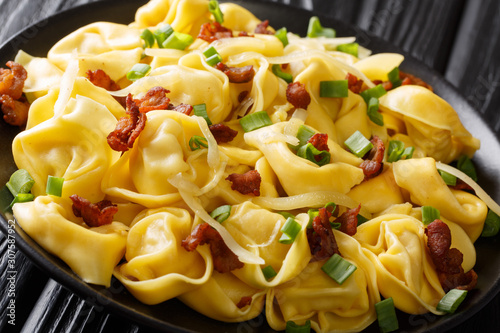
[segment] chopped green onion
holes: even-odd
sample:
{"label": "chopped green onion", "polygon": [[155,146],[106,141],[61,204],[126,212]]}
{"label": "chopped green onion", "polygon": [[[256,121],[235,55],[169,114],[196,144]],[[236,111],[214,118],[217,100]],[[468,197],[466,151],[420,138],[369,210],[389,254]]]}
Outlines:
{"label": "chopped green onion", "polygon": [[324,272],[340,285],[348,278],[352,275],[352,273],[358,268],[346,260],[336,253],[326,261],[326,262],[321,268]]}
{"label": "chopped green onion", "polygon": [[127,74],[126,77],[131,81],[135,81],[147,75],[151,68],[149,65],[141,63],[136,63],[132,68]]}
{"label": "chopped green onion", "polygon": [[404,142],[397,140],[391,140],[388,145],[387,162],[395,162],[401,159],[408,159],[412,157],[414,151],[414,147],[409,147],[405,148],[404,146]]}
{"label": "chopped green onion", "polygon": [[172,49],[184,50],[187,47],[192,44],[194,40],[192,36],[188,34],[177,32],[175,32],[169,36],[162,44],[163,48]]}
{"label": "chopped green onion", "polygon": [[10,208],[12,208],[15,203],[20,203],[33,201],[34,199],[34,195],[30,193],[18,193],[14,198],[14,199],[10,205],[9,209]]}
{"label": "chopped green onion", "polygon": [[486,237],[496,236],[500,229],[500,217],[494,212],[490,210],[489,210],[486,217],[481,236]]}
{"label": "chopped green onion", "polygon": [[223,14],[219,6],[219,4],[217,0],[210,0],[208,5],[209,11],[214,17],[215,21],[219,23],[223,23],[224,19]]}
{"label": "chopped green onion", "polygon": [[431,206],[423,206],[421,207],[422,217],[422,222],[426,225],[430,224],[431,223],[435,220],[440,218],[440,211],[437,209]]}
{"label": "chopped green onion", "polygon": [[19,193],[29,193],[32,187],[35,182],[27,170],[23,169],[19,169],[12,174],[9,180],[6,184],[6,187],[9,189],[13,196],[17,195]]}
{"label": "chopped green onion", "polygon": [[307,213],[309,217],[309,219],[308,223],[307,228],[310,228],[309,229],[313,227],[312,223],[313,223],[314,218],[319,215],[319,213],[318,209],[309,209]]}
{"label": "chopped green onion", "polygon": [[334,212],[337,206],[334,202],[327,202],[329,203],[325,204],[324,208],[331,208],[330,212]]}
{"label": "chopped green onion", "polygon": [[378,324],[381,332],[384,333],[393,331],[398,330],[399,326],[394,305],[392,297],[383,300],[375,304],[375,308],[377,315]]}
{"label": "chopped green onion", "polygon": [[348,43],[346,44],[342,44],[337,46],[337,51],[338,51],[353,55],[353,56],[358,57],[358,48],[359,44],[357,43]]}
{"label": "chopped green onion", "polygon": [[275,36],[282,42],[283,46],[283,47],[287,46],[289,42],[288,43],[287,33],[287,29],[288,28],[284,27],[275,32]]}
{"label": "chopped green onion", "polygon": [[199,136],[195,135],[189,139],[189,146],[192,151],[193,151],[197,150],[202,148],[200,147],[208,148],[208,142],[206,138]]}
{"label": "chopped green onion", "polygon": [[266,280],[269,280],[277,275],[277,273],[270,264],[264,268],[262,268],[262,272]]}
{"label": "chopped green onion", "polygon": [[320,81],[320,97],[341,98],[348,97],[348,80],[334,80],[332,81]]}
{"label": "chopped green onion", "polygon": [[377,99],[381,97],[387,93],[387,92],[384,87],[380,83],[379,85],[361,92],[360,94],[363,98],[368,106],[369,103],[371,98],[375,98]]}
{"label": "chopped green onion", "polygon": [[299,138],[299,145],[297,146],[301,146],[306,145],[310,138],[315,134],[314,130],[313,130],[308,127],[304,125],[301,125],[298,130],[297,135],[298,140]]}
{"label": "chopped green onion", "polygon": [[55,177],[50,175],[48,177],[46,188],[46,194],[61,197],[63,188],[64,178],[59,177]]}
{"label": "chopped green onion", "polygon": [[208,47],[203,53],[205,55],[207,64],[210,66],[215,66],[217,63],[222,62],[223,59],[222,58],[215,48],[212,46]]}
{"label": "chopped green onion", "polygon": [[389,80],[392,84],[392,88],[395,88],[401,85],[402,81],[400,78],[399,72],[399,68],[397,66],[388,73],[388,78]]}
{"label": "chopped green onion", "polygon": [[0,212],[3,213],[8,212],[14,199],[14,197],[11,192],[7,187],[8,186],[3,186],[0,190]]}
{"label": "chopped green onion", "polygon": [[163,44],[168,37],[174,33],[174,32],[173,28],[168,24],[166,24],[160,28],[156,30],[155,30],[153,34],[156,40],[159,47],[163,47]]}
{"label": "chopped green onion", "polygon": [[406,147],[404,150],[402,156],[401,154],[401,159],[411,159],[413,155],[415,149],[416,148],[412,146],[410,147]]}
{"label": "chopped green onion", "polygon": [[242,128],[245,132],[249,132],[263,127],[269,126],[273,124],[266,111],[260,111],[250,114],[249,114],[240,119],[239,122]]}
{"label": "chopped green onion", "polygon": [[140,37],[144,40],[145,44],[144,43],[144,48],[152,48],[154,45],[155,41],[155,37],[152,32],[148,29],[144,29]]}
{"label": "chopped green onion", "polygon": [[362,157],[373,148],[373,144],[367,139],[364,137],[362,133],[358,130],[350,136],[344,143],[351,151],[354,154],[359,157]]}
{"label": "chopped green onion", "polygon": [[457,181],[457,177],[447,172],[442,170],[438,170],[439,173],[441,177],[444,181],[446,185],[453,186],[455,186]]}
{"label": "chopped green onion", "polygon": [[213,124],[209,118],[206,108],[206,104],[204,103],[202,104],[198,104],[193,106],[193,111],[194,115],[202,117],[205,119],[208,125],[209,126]]}
{"label": "chopped green onion", "polygon": [[376,124],[383,127],[384,123],[382,114],[378,112],[379,106],[379,101],[377,98],[371,97],[367,105],[367,114],[370,120]]}
{"label": "chopped green onion", "polygon": [[307,33],[307,37],[311,38],[323,36],[323,37],[334,38],[336,37],[336,32],[334,29],[330,28],[323,28],[318,17],[316,16],[312,16],[309,21]]}
{"label": "chopped green onion", "polygon": [[445,294],[438,304],[436,308],[439,311],[445,312],[450,314],[455,312],[458,307],[463,301],[467,295],[467,290],[452,289]]}
{"label": "chopped green onion", "polygon": [[283,72],[281,69],[281,65],[277,64],[274,64],[272,67],[272,72],[278,77],[282,79],[288,83],[292,83],[293,81],[293,77],[291,74]]}
{"label": "chopped green onion", "polygon": [[292,321],[287,321],[286,324],[286,328],[285,333],[310,333],[311,329],[311,325],[310,320],[307,320],[304,325],[299,325],[295,323]]}
{"label": "chopped green onion", "polygon": [[285,244],[292,244],[297,236],[301,229],[301,225],[297,222],[296,222],[294,218],[289,217],[281,229],[282,235],[279,240],[280,243]]}
{"label": "chopped green onion", "polygon": [[[300,147],[297,151],[297,156],[304,158],[318,165],[318,166],[322,166],[327,164],[330,163],[331,154],[327,151],[326,150],[322,151],[318,150],[312,143],[307,143],[307,144]],[[318,160],[316,160],[316,156],[318,156],[321,158]]]}
{"label": "chopped green onion", "polygon": [[357,224],[358,226],[368,221],[368,219],[363,216],[359,214],[357,216]]}
{"label": "chopped green onion", "polygon": [[457,167],[458,169],[466,174],[476,182],[478,181],[476,171],[474,165],[472,161],[468,156],[464,155],[462,155],[459,159],[457,163]]}
{"label": "chopped green onion", "polygon": [[295,218],[295,215],[292,214],[288,212],[278,212],[278,214],[283,215],[281,216],[285,217],[285,219],[291,218]]}
{"label": "chopped green onion", "polygon": [[210,46],[210,47],[206,49],[203,53],[206,58],[208,58],[219,53],[217,51],[213,46]]}
{"label": "chopped green onion", "polygon": [[216,220],[220,223],[224,222],[230,215],[231,211],[231,205],[224,205],[217,208],[210,213],[210,216]]}

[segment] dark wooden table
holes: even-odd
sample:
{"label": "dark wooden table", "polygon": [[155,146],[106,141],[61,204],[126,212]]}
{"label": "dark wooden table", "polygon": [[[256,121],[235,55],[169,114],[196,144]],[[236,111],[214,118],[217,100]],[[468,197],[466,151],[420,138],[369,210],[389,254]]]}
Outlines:
{"label": "dark wooden table", "polygon": [[[389,41],[398,46],[440,73],[459,90],[472,106],[482,114],[500,138],[500,125],[500,1],[496,0],[274,0],[266,0],[307,9],[342,20]],[[31,332],[148,332],[152,331],[129,320],[108,313],[105,308],[88,303],[50,278],[19,251],[15,249],[16,292],[16,326],[7,325],[8,303],[7,293],[8,279],[7,245],[6,237],[0,233],[0,332],[16,331]],[[60,11],[80,5],[101,0],[0,0],[0,45],[22,29]],[[471,319],[450,331],[457,332],[500,332],[500,296],[497,296]]]}

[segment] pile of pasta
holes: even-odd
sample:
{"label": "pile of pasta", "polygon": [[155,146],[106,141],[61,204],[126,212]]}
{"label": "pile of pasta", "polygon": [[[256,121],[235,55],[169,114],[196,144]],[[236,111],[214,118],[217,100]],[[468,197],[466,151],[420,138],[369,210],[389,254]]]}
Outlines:
{"label": "pile of pasta", "polygon": [[[472,157],[480,143],[463,126],[453,107],[430,90],[416,85],[404,85],[390,90],[378,100],[384,125],[375,124],[367,115],[367,104],[360,94],[349,91],[347,98],[320,97],[320,81],[343,80],[349,72],[371,89],[375,80],[386,81],[388,72],[404,60],[399,53],[355,56],[335,50],[337,45],[354,42],[354,38],[302,37],[289,32],[287,46],[273,34],[253,33],[261,21],[238,4],[220,3],[224,19],[222,26],[232,30],[234,38],[222,38],[209,42],[197,37],[203,24],[215,21],[207,0],[153,0],[137,10],[134,23],[126,25],[99,21],[78,29],[56,43],[43,59],[20,51],[14,61],[23,65],[29,74],[23,91],[31,103],[26,129],[17,135],[11,147],[18,168],[27,170],[33,178],[35,201],[14,204],[13,211],[19,225],[42,247],[64,261],[83,281],[108,287],[113,275],[141,302],[154,305],[176,297],[195,310],[219,321],[236,322],[252,319],[264,311],[269,325],[276,330],[284,330],[289,320],[301,325],[309,320],[315,332],[361,331],[376,320],[375,304],[392,296],[396,308],[410,314],[441,313],[435,306],[445,294],[429,252],[421,208],[428,205],[440,210],[440,219],[449,226],[453,247],[464,253],[462,267],[466,273],[475,266],[476,254],[473,244],[480,235],[489,207],[479,196],[447,186],[437,170],[464,155]],[[357,268],[345,282],[338,284],[320,269],[326,260],[313,261],[307,234],[310,209],[318,209],[333,201],[341,212],[361,206],[359,213],[364,219],[353,236],[333,229],[341,257]],[[238,132],[231,142],[217,144],[205,118],[170,109],[147,111],[145,127],[129,150],[115,152],[106,141],[121,117],[127,117],[126,108],[115,98],[130,95],[138,99],[157,86],[167,89],[171,104],[205,105],[208,117],[214,125],[221,123]],[[400,140],[408,147],[414,147],[413,157],[390,163],[384,160],[382,173],[367,180],[360,166],[364,160],[349,151],[343,143],[358,130],[367,140],[377,136],[387,145],[390,140]],[[199,224],[208,223],[243,264],[241,268],[222,273],[216,271],[209,243],[188,252],[181,244]],[[75,194],[94,203],[107,199],[118,207],[111,223],[92,228],[74,214],[70,197]],[[321,166],[297,155],[291,147],[298,144],[297,131],[302,124],[315,133],[327,134],[330,160]],[[193,36],[193,42],[183,50],[144,46],[143,30],[155,31],[168,23],[175,31]],[[207,63],[205,52],[212,45],[227,67],[253,66],[255,76],[247,83],[232,83],[224,72]],[[297,108],[286,99],[287,82],[271,70],[276,64],[304,86],[311,99],[306,108]],[[227,178],[232,174],[242,174],[255,169],[261,177],[259,193],[241,194]],[[240,123],[241,117],[261,111],[267,113],[272,124],[245,133]],[[92,84],[85,73],[101,69],[121,88],[112,92]],[[286,216],[292,215],[301,228],[291,245],[279,242]],[[61,197],[45,194],[48,175],[65,178]],[[126,75],[136,63],[149,64],[151,72],[132,82]],[[221,223],[209,214],[223,205],[230,205],[230,215]],[[204,138],[205,145],[193,150],[188,141],[195,136]],[[268,279],[261,270],[270,265],[277,275]]]}

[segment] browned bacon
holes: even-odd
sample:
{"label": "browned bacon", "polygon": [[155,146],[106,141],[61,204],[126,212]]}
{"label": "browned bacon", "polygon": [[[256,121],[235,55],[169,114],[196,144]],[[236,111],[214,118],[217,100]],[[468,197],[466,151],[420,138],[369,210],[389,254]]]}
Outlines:
{"label": "browned bacon", "polygon": [[374,136],[371,141],[374,147],[372,149],[369,153],[367,158],[361,163],[360,168],[362,167],[365,178],[363,179],[367,180],[375,177],[381,173],[383,169],[383,163],[382,163],[385,151],[385,147],[383,142],[378,136]]}
{"label": "browned bacon", "polygon": [[148,90],[144,96],[140,99],[134,99],[135,104],[139,107],[139,111],[142,113],[146,113],[150,111],[157,110],[168,110],[170,103],[170,99],[165,95],[171,91],[159,86],[156,86]]}
{"label": "browned bacon", "polygon": [[418,85],[433,91],[433,88],[427,83],[418,77],[415,76],[411,74],[405,72],[399,71],[399,75],[401,80],[402,80],[402,85],[406,85],[410,84],[414,85]]}
{"label": "browned bacon", "polygon": [[250,170],[243,174],[239,174],[235,173],[229,175],[225,180],[232,182],[231,187],[232,190],[235,190],[245,195],[248,194],[252,194],[256,196],[260,196],[260,192],[261,176],[257,170]]}
{"label": "browned bacon", "polygon": [[214,23],[208,22],[210,23],[204,23],[201,27],[200,31],[197,37],[206,41],[210,43],[216,40],[224,38],[228,38],[233,37],[232,30],[224,27],[218,22],[212,22]]}
{"label": "browned bacon", "polygon": [[255,33],[260,34],[269,34],[271,35],[275,33],[269,29],[268,28],[269,24],[269,20],[265,20],[265,21],[260,22],[256,27],[254,31]]}
{"label": "browned bacon", "polygon": [[239,309],[244,308],[246,306],[251,304],[252,302],[252,297],[250,296],[243,296],[240,300],[236,305]]}
{"label": "browned bacon", "polygon": [[357,227],[358,221],[357,217],[361,208],[361,205],[358,205],[358,207],[350,209],[349,209],[339,216],[335,221],[336,223],[340,223],[341,224],[339,230],[351,236],[355,235],[357,231]]}
{"label": "browned bacon", "polygon": [[216,66],[216,68],[222,71],[228,76],[229,82],[234,83],[245,83],[249,82],[254,78],[255,72],[252,65],[241,67],[230,67],[220,62]]}
{"label": "browned bacon", "polygon": [[329,220],[332,214],[325,208],[320,208],[317,216],[313,220],[312,224],[313,228],[307,230],[307,237],[312,257],[311,261],[318,261],[330,258],[334,253],[340,254],[332,228]]}
{"label": "browned bacon", "polygon": [[132,94],[128,94],[126,101],[126,112],[128,116],[121,117],[117,123],[115,130],[108,135],[107,140],[108,143],[111,148],[116,151],[126,151],[130,148],[132,148],[135,141],[145,126],[147,118],[145,114],[140,112],[138,107],[132,98]]}
{"label": "browned bacon", "polygon": [[27,73],[23,66],[19,64],[9,60],[6,64],[10,69],[0,68],[0,95],[9,95],[12,99],[17,100],[22,96],[24,84],[27,77]]}
{"label": "browned bacon", "polygon": [[294,82],[287,85],[286,95],[287,101],[291,103],[295,108],[300,108],[307,109],[307,106],[310,104],[311,100],[310,96],[306,89],[304,85],[299,82]]}
{"label": "browned bacon", "polygon": [[1,109],[4,115],[3,118],[5,121],[7,123],[14,126],[21,126],[25,125],[27,121],[29,108],[29,104],[23,96],[18,100],[14,100],[11,96],[7,95],[0,95],[0,101]]}
{"label": "browned bacon", "polygon": [[347,73],[346,78],[346,79],[348,82],[348,89],[352,91],[354,93],[359,94],[362,90],[363,85],[363,81],[359,79],[354,75],[350,73]]}
{"label": "browned bacon", "polygon": [[232,129],[226,125],[220,123],[218,124],[214,124],[209,126],[209,128],[215,139],[218,144],[225,143],[232,141],[236,136],[238,133],[237,131]]}
{"label": "browned bacon", "polygon": [[194,251],[198,245],[209,244],[213,260],[215,270],[220,273],[226,273],[238,268],[242,268],[244,264],[237,257],[227,246],[218,232],[207,223],[203,223],[198,225],[197,225],[190,235],[186,239],[182,240],[181,245],[188,251]]}
{"label": "browned bacon", "polygon": [[76,217],[82,217],[85,223],[90,227],[96,227],[104,225],[109,224],[113,221],[113,216],[118,210],[117,205],[113,204],[108,200],[103,200],[96,203],[92,203],[86,199],[79,196],[75,194],[70,196],[70,198],[73,202],[72,208],[73,212]]}
{"label": "browned bacon", "polygon": [[189,104],[186,104],[182,103],[174,107],[172,104],[169,105],[168,110],[173,110],[182,113],[186,115],[190,115],[193,109],[193,106]]}
{"label": "browned bacon", "polygon": [[320,151],[329,151],[328,142],[328,136],[327,134],[319,133],[315,133],[307,142],[312,144],[314,147]]}
{"label": "browned bacon", "polygon": [[113,80],[110,77],[105,71],[101,69],[96,69],[98,70],[89,70],[86,72],[86,76],[88,80],[92,83],[97,86],[105,89],[109,91],[116,91],[121,89],[119,85]]}

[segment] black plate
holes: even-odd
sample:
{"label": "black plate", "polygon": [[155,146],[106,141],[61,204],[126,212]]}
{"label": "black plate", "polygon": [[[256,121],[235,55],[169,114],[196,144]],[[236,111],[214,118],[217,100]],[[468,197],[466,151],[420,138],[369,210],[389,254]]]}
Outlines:
{"label": "black plate", "polygon": [[[60,260],[49,254],[37,244],[19,228],[17,228],[16,244],[20,250],[52,278],[78,295],[83,299],[95,305],[97,309],[104,309],[155,329],[171,332],[274,332],[266,323],[264,314],[247,322],[232,324],[218,322],[201,315],[174,299],[155,306],[144,305],[131,296],[117,280],[113,279],[111,287],[107,288],[84,283]],[[481,117],[452,86],[438,74],[396,47],[359,29],[330,18],[318,15],[323,25],[336,28],[338,36],[357,36],[360,43],[375,52],[396,52],[405,54],[406,58],[401,69],[420,77],[433,86],[436,93],[448,101],[457,111],[468,130],[481,140],[483,146],[474,158],[482,186],[496,201],[500,203],[500,180],[498,176],[500,163],[500,145],[498,139]],[[107,1],[89,4],[55,15],[28,28],[12,38],[0,48],[0,64],[13,59],[18,50],[22,49],[35,56],[44,56],[53,44],[69,33],[86,24],[100,20],[129,24],[133,20],[136,9],[147,1],[141,0],[123,0],[119,2]],[[496,238],[480,239],[476,242],[477,258],[475,269],[480,278],[476,289],[471,292],[456,314],[440,317],[429,314],[415,316],[398,312],[401,331],[416,332],[431,332],[444,331],[464,322],[491,300],[500,291],[500,259]],[[305,34],[311,12],[279,4],[243,1],[232,1],[250,9],[259,19],[269,19],[272,26],[278,28],[285,26],[292,32]],[[8,126],[0,119],[0,184],[4,184],[16,169],[11,152],[11,143],[19,129]],[[7,219],[0,215],[0,228],[5,234],[7,229]],[[378,326],[375,322],[366,330],[370,332],[378,332]]]}

